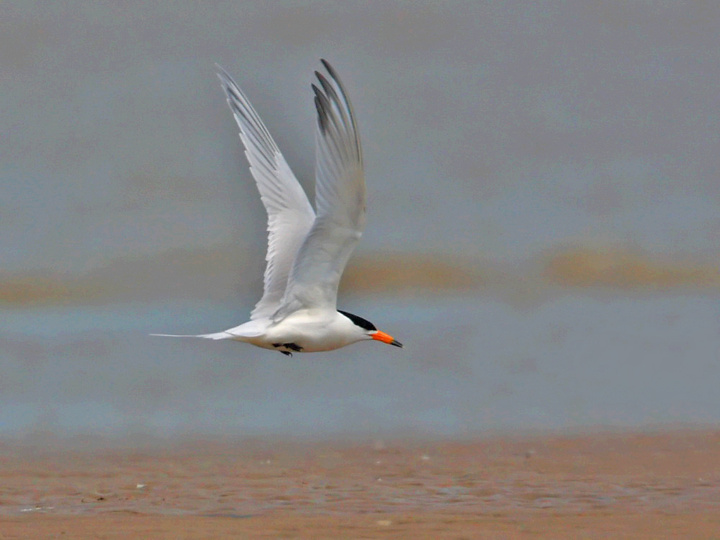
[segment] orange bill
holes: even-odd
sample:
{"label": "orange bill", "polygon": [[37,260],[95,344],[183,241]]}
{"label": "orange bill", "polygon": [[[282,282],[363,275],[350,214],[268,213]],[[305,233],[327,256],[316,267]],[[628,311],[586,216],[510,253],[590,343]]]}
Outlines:
{"label": "orange bill", "polygon": [[398,347],[402,348],[404,346],[396,340],[391,336],[381,331],[376,331],[371,337],[376,340]]}

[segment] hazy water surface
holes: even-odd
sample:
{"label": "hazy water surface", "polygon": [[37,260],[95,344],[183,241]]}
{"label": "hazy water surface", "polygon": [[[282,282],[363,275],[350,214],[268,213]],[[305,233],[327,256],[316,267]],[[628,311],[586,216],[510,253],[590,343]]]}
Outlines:
{"label": "hazy water surface", "polygon": [[274,434],[278,435],[380,433],[402,430],[457,436],[490,429],[505,430],[720,422],[720,362],[720,310],[717,296],[687,295],[631,298],[565,295],[528,307],[517,307],[477,295],[419,300],[371,298],[345,307],[363,315],[407,344],[404,350],[364,342],[332,353],[287,357],[238,343],[150,338],[146,333],[220,330],[239,321],[243,315],[233,306],[207,303],[131,304],[97,307],[45,308],[3,311],[0,429],[4,434],[40,430],[110,434],[137,432],[172,434],[199,432],[238,435]]}

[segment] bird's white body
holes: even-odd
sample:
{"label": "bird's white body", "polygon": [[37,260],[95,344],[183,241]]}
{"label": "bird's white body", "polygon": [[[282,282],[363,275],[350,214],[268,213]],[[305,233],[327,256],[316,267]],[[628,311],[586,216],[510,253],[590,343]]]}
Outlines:
{"label": "bird's white body", "polygon": [[294,352],[317,352],[333,350],[359,341],[372,339],[401,347],[400,343],[360,317],[336,309],[338,282],[364,228],[366,195],[361,146],[352,107],[338,76],[330,65],[322,60],[329,77],[315,71],[320,86],[313,85],[318,119],[316,131],[316,206],[315,211],[271,136],[247,98],[228,74],[220,68],[219,77],[238,126],[253,176],[268,214],[268,246],[263,295],[253,311],[249,322],[218,333],[171,337],[194,337],[237,340],[290,355]]}
{"label": "bird's white body", "polygon": [[[270,320],[251,321],[221,333],[206,335],[212,339],[229,339],[249,343],[262,348],[284,352],[321,352],[337,349],[362,340],[373,339],[349,319],[336,311],[333,313],[326,310],[298,310],[275,324]],[[287,344],[293,344],[294,348],[287,347]]]}

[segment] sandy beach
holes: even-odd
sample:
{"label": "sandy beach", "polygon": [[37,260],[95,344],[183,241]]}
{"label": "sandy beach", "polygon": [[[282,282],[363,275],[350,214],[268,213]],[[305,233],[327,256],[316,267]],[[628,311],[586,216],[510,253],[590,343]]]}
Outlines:
{"label": "sandy beach", "polygon": [[310,442],[280,440],[246,441],[193,440],[115,444],[76,441],[73,449],[55,444],[42,451],[36,441],[3,443],[0,447],[0,538],[481,538],[679,538],[717,538],[720,533],[720,431],[681,430],[670,432],[496,437],[462,441],[428,441],[417,438]]}

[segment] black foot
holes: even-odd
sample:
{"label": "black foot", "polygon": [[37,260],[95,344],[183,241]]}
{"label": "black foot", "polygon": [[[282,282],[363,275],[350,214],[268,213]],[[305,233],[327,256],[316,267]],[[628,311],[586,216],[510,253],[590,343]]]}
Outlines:
{"label": "black foot", "polygon": [[301,347],[294,343],[285,343],[282,345],[286,348],[291,350],[295,352],[300,352],[304,349]]}
{"label": "black foot", "polygon": [[292,357],[292,352],[286,351],[279,351],[283,354],[287,356]]}

